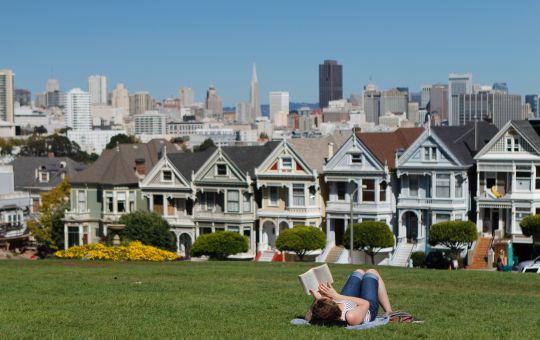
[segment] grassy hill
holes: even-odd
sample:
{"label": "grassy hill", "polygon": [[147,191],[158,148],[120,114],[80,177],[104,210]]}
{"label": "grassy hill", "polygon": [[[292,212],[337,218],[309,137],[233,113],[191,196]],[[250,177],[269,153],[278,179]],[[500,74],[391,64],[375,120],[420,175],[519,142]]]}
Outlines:
{"label": "grassy hill", "polygon": [[[186,337],[279,337],[283,338],[360,336],[373,338],[392,337],[469,338],[476,337],[532,338],[540,334],[540,275],[532,274],[462,271],[411,270],[383,267],[378,268],[386,282],[394,309],[408,311],[418,318],[425,320],[424,324],[389,325],[366,331],[348,331],[344,329],[309,326],[293,326],[289,324],[290,319],[304,314],[311,301],[302,291],[295,276],[314,264],[286,263],[217,262],[197,263],[122,263],[67,261],[0,261],[0,285],[1,289],[0,338],[25,337]],[[342,286],[353,266],[332,265],[337,288]]]}

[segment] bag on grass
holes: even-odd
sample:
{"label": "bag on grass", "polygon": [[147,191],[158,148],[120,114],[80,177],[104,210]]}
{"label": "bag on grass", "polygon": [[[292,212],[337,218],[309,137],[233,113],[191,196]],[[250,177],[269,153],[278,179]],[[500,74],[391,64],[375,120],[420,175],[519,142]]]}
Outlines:
{"label": "bag on grass", "polygon": [[424,321],[416,320],[414,319],[411,314],[401,311],[393,311],[393,312],[386,314],[389,318],[389,323],[421,323]]}

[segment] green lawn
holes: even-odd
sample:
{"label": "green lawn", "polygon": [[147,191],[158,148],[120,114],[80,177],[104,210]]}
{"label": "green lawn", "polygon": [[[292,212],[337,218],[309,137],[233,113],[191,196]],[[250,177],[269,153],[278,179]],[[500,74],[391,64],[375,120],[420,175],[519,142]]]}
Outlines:
{"label": "green lawn", "polygon": [[[279,337],[283,338],[359,336],[377,338],[387,337],[488,338],[496,337],[531,338],[540,335],[540,276],[535,274],[459,271],[410,270],[382,267],[378,270],[385,279],[394,309],[404,310],[425,321],[424,324],[389,325],[366,331],[348,331],[342,328],[289,325],[290,319],[303,314],[311,301],[301,290],[296,276],[314,263],[255,263],[249,262],[166,263],[162,264],[65,261],[0,261],[0,338],[25,337],[177,337]],[[331,265],[337,287],[341,287],[353,267],[346,265]]]}

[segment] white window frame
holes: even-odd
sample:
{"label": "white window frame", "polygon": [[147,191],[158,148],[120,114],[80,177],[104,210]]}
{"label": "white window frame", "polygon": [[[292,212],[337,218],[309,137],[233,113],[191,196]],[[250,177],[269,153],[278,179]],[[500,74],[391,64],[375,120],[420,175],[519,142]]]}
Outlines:
{"label": "white window frame", "polygon": [[[50,178],[49,177],[49,172],[45,171],[39,171],[38,175],[39,177],[39,182],[42,183],[48,183]],[[42,175],[45,175],[45,179],[42,178]]]}
{"label": "white window frame", "polygon": [[363,161],[362,153],[358,152],[352,152],[350,155],[350,161],[351,165],[360,166],[362,165]]}
{"label": "white window frame", "polygon": [[438,158],[437,151],[437,147],[435,146],[424,146],[423,149],[423,157],[424,161],[431,162],[436,162]]}
{"label": "white window frame", "polygon": [[[223,163],[217,163],[216,166],[216,171],[215,175],[218,176],[228,176],[228,169],[227,164]],[[224,174],[220,174],[219,167],[223,165],[225,172]]]}
{"label": "white window frame", "polygon": [[[82,190],[80,189],[78,190],[77,191],[77,211],[80,212],[86,212],[87,210],[87,194],[86,190]],[[81,201],[81,197],[85,198],[83,199],[85,200]],[[83,206],[82,204],[83,202]]]}
{"label": "white window frame", "polygon": [[[240,204],[241,200],[240,197],[240,191],[238,190],[227,190],[227,196],[226,194],[227,204],[227,212],[238,213],[240,212]],[[235,193],[237,194],[237,198],[236,200],[232,200],[230,196]],[[236,209],[232,209],[230,208],[230,204],[236,204]]]}
{"label": "white window frame", "polygon": [[[172,183],[173,181],[173,171],[169,169],[163,169],[161,172],[161,178],[162,182]],[[165,172],[170,173],[170,179],[165,179]]]}
{"label": "white window frame", "polygon": [[242,211],[245,212],[251,212],[251,196],[248,192],[244,192],[242,195]]}
{"label": "white window frame", "polygon": [[[293,206],[300,207],[305,207],[306,205],[306,197],[305,188],[306,190],[305,184],[301,183],[294,183],[292,187],[292,192]],[[304,202],[301,204],[297,204],[297,202],[295,202],[295,198]],[[302,195],[300,196],[299,194],[295,195],[295,191],[296,189],[297,193],[301,190],[302,190]]]}
{"label": "white window frame", "polygon": [[[292,171],[294,167],[293,162],[293,158],[290,156],[285,156],[281,158],[280,164],[281,170],[286,171]],[[285,160],[290,160],[290,168],[289,166],[285,166]]]}
{"label": "white window frame", "polygon": [[[274,186],[269,186],[268,189],[268,206],[277,207],[279,204],[279,188]],[[272,194],[274,193],[275,195]]]}
{"label": "white window frame", "polygon": [[[435,181],[435,197],[438,198],[451,198],[451,175],[446,173],[442,173],[444,174],[436,174]],[[444,188],[448,187],[448,195],[446,196],[440,196],[438,192],[439,187]],[[440,178],[443,176],[448,176],[448,186],[444,185],[444,186],[439,185],[439,181],[446,181],[446,178]]]}

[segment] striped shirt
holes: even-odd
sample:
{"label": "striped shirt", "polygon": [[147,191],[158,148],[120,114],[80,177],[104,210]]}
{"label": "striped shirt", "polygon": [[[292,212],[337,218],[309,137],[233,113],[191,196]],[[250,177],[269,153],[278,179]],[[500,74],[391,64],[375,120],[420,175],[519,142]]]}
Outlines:
{"label": "striped shirt", "polygon": [[[346,314],[351,310],[352,310],[357,307],[356,303],[350,300],[335,300],[334,302],[342,304],[343,306],[341,318],[342,321],[347,321],[346,318]],[[366,314],[362,323],[367,323],[371,321],[371,317],[369,309]]]}

